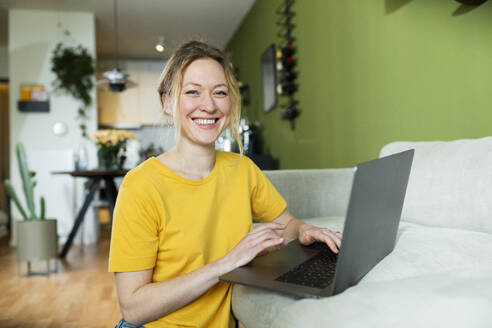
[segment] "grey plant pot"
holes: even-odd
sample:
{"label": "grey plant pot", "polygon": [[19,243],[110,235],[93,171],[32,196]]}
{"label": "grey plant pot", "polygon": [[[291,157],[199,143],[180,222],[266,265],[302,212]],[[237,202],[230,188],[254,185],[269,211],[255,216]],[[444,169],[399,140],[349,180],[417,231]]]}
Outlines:
{"label": "grey plant pot", "polygon": [[56,219],[44,219],[46,220],[24,221],[17,221],[17,261],[35,261],[48,260],[57,256],[57,247],[58,243]]}

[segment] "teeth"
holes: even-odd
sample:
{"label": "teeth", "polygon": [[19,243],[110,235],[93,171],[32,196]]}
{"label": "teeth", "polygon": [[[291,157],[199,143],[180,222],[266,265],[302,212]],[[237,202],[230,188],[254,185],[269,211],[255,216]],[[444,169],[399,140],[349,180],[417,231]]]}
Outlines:
{"label": "teeth", "polygon": [[198,124],[200,124],[204,125],[209,124],[213,124],[215,123],[215,119],[195,119],[197,120],[193,120]]}

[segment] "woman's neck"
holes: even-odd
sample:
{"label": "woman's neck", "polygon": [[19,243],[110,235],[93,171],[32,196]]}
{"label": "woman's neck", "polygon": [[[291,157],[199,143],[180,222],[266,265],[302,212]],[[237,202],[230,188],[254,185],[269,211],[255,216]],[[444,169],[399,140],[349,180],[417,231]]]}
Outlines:
{"label": "woman's neck", "polygon": [[172,157],[174,163],[180,172],[204,178],[211,173],[215,165],[216,158],[215,151],[215,145],[201,146],[202,145],[191,144],[181,139],[176,144],[169,152]]}

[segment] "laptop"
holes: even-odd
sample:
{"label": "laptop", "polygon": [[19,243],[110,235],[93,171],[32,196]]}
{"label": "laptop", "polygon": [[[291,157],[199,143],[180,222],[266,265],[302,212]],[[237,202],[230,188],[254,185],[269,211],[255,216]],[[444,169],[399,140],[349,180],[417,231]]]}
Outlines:
{"label": "laptop", "polygon": [[342,243],[338,254],[333,253],[325,243],[317,243],[307,246],[301,245],[298,240],[292,241],[286,246],[255,259],[248,264],[219,277],[220,281],[228,282],[280,292],[299,297],[321,298],[335,295],[356,284],[378,263],[394,249],[399,224],[414,153],[413,149],[357,165],[355,172],[344,226]]}

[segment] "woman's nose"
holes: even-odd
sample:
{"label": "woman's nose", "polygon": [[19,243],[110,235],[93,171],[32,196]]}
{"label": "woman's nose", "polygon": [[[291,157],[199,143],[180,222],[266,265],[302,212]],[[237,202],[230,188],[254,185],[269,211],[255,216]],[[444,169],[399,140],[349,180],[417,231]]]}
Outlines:
{"label": "woman's nose", "polygon": [[202,100],[200,106],[201,106],[200,109],[207,112],[214,112],[216,109],[215,101],[211,95],[207,93],[204,93],[202,97]]}

